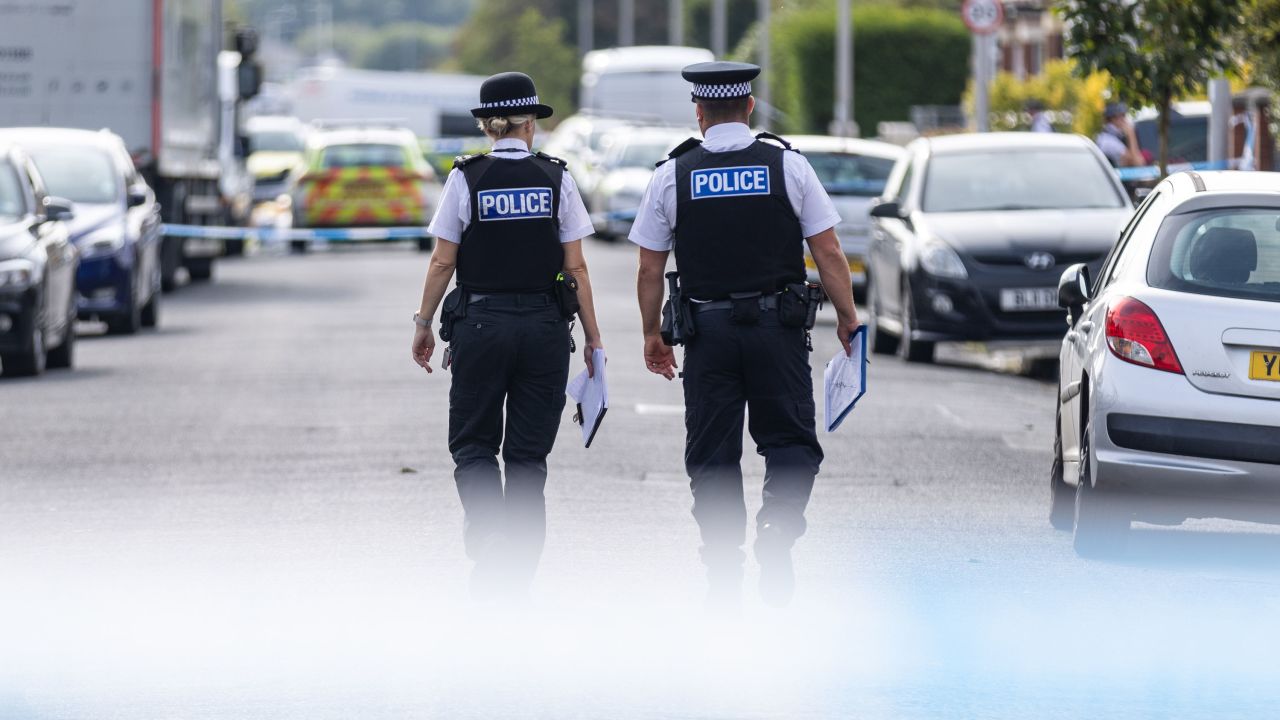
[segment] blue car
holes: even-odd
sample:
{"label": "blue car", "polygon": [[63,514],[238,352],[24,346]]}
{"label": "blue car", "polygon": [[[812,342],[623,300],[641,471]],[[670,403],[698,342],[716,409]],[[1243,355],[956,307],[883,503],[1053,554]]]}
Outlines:
{"label": "blue car", "polygon": [[137,172],[121,138],[111,132],[53,128],[30,128],[0,131],[0,138],[21,146],[31,158],[52,194],[75,202],[75,218],[68,223],[72,240],[82,256],[76,279],[78,317],[83,320],[97,319],[106,323],[109,334],[135,334],[140,328],[158,325],[161,282],[160,256],[162,241],[160,211],[153,192]]}

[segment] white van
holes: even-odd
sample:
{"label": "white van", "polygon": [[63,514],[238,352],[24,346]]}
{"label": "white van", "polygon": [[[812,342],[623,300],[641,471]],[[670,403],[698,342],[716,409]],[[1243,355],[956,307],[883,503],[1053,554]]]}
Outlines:
{"label": "white van", "polygon": [[580,101],[580,108],[597,114],[634,118],[638,120],[688,126],[696,124],[690,99],[691,85],[680,76],[681,69],[690,64],[714,60],[714,55],[707,49],[673,46],[638,46],[591,51],[584,56]]}

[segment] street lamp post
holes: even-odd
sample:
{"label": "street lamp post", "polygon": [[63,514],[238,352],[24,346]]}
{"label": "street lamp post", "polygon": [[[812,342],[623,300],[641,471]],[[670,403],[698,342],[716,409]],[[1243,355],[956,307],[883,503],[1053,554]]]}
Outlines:
{"label": "street lamp post", "polygon": [[771,96],[771,87],[770,22],[772,6],[772,0],[758,0],[758,22],[760,30],[758,39],[759,63],[762,70],[756,89],[757,100],[763,111],[758,114],[760,126],[767,131],[771,128],[770,115],[772,111]]}
{"label": "street lamp post", "polygon": [[684,44],[684,5],[683,0],[669,0],[668,15],[668,44],[675,46],[680,46]]}
{"label": "street lamp post", "polygon": [[723,58],[727,51],[727,17],[726,0],[712,0],[711,13],[711,48],[717,60]]}
{"label": "street lamp post", "polygon": [[853,74],[854,67],[853,46],[853,26],[851,8],[851,0],[837,0],[837,11],[836,66],[836,93],[834,111],[830,131],[831,135],[851,137],[860,134],[854,117]]}
{"label": "street lamp post", "polygon": [[619,0],[619,16],[618,45],[624,47],[635,45],[635,0]]}
{"label": "street lamp post", "polygon": [[578,0],[578,30],[577,35],[578,39],[579,53],[584,55],[594,49],[594,23],[593,0]]}

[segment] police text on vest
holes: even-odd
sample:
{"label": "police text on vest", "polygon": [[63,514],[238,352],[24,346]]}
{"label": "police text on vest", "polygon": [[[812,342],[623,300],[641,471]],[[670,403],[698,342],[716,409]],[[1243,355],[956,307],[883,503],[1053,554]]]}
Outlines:
{"label": "police text on vest", "polygon": [[770,193],[769,171],[766,166],[750,166],[744,167],[714,168],[694,170],[691,174],[691,199],[698,199],[758,195],[766,195]]}
{"label": "police text on vest", "polygon": [[527,188],[497,189],[477,192],[478,200],[479,220],[484,221],[518,220],[548,218],[552,218],[552,188]]}

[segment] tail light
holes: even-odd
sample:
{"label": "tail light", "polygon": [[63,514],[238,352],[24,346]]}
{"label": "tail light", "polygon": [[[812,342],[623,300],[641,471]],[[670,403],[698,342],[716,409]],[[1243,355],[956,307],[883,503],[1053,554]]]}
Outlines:
{"label": "tail light", "polygon": [[1122,360],[1135,364],[1177,374],[1184,374],[1183,368],[1159,318],[1149,306],[1133,298],[1126,297],[1113,304],[1108,310],[1106,318],[1106,337],[1111,352]]}

